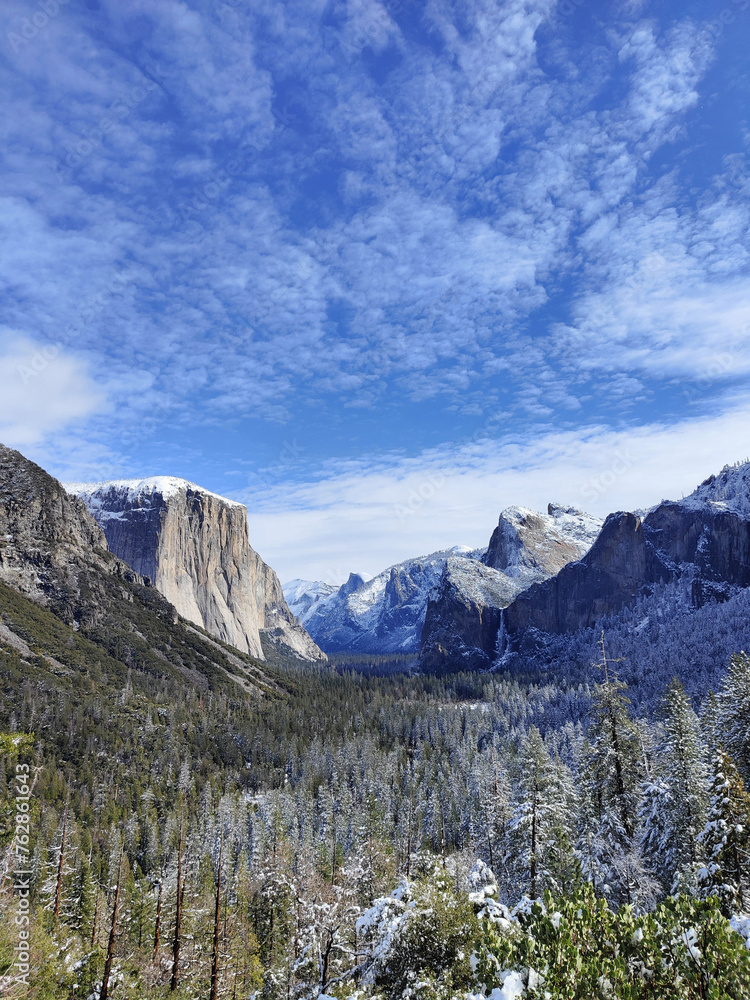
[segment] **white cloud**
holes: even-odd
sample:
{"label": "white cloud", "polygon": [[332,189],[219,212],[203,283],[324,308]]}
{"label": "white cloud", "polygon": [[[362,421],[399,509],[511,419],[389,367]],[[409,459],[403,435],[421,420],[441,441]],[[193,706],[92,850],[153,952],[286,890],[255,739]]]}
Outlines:
{"label": "white cloud", "polygon": [[49,344],[38,344],[9,330],[1,330],[0,335],[0,383],[3,388],[0,394],[0,441],[9,446],[19,448],[37,444],[52,435],[57,434],[100,409],[104,401],[101,392],[91,381],[83,364],[76,358]]}
{"label": "white cloud", "polygon": [[251,543],[285,580],[297,577],[342,583],[350,571],[376,574],[392,563],[457,544],[486,546],[501,510],[513,504],[544,510],[550,501],[573,505],[603,517],[614,510],[634,510],[686,495],[710,474],[750,453],[750,403],[730,405],[722,414],[672,424],[649,424],[618,432],[600,425],[567,432],[550,431],[543,435],[521,434],[498,441],[483,440],[459,449],[434,450],[414,459],[397,458],[351,465],[318,482],[281,484],[265,492],[246,490],[232,494],[248,504]]}

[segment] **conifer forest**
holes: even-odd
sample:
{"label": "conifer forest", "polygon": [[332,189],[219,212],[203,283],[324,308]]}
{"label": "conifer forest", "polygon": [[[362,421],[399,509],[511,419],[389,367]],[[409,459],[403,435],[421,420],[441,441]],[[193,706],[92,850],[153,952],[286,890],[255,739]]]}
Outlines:
{"label": "conifer forest", "polygon": [[[573,680],[551,668],[426,676],[407,658],[350,657],[315,667],[272,655],[263,664],[230,651],[196,630],[182,631],[168,619],[153,616],[148,634],[72,631],[50,612],[0,584],[3,620],[29,644],[24,652],[2,645],[3,882],[0,960],[7,973],[14,961],[17,899],[8,880],[21,857],[28,887],[29,998],[294,998],[603,997],[746,998],[750,980],[750,783],[750,656],[735,652],[703,699],[650,662],[645,693],[623,680],[634,672],[603,635],[590,637],[594,656]],[[231,678],[239,661],[249,679],[245,690]],[[28,826],[28,855],[19,846],[19,820]]]}

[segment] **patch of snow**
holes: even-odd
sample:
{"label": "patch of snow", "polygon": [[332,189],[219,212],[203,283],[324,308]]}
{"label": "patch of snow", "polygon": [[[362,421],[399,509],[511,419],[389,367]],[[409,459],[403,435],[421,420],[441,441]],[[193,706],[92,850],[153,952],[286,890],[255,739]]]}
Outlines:
{"label": "patch of snow", "polygon": [[136,506],[149,506],[156,497],[166,501],[188,489],[220,500],[228,506],[244,508],[245,505],[210,491],[188,480],[169,476],[156,476],[142,479],[122,479],[89,483],[62,483],[66,491],[81,498],[91,511],[99,510],[103,518],[122,517],[121,513],[103,509],[105,498],[110,499],[115,495],[125,504]]}
{"label": "patch of snow", "polygon": [[750,949],[750,914],[744,913],[734,914],[730,919],[730,926],[744,938],[747,949]]}
{"label": "patch of snow", "polygon": [[709,477],[688,496],[678,503],[689,510],[711,509],[731,511],[746,520],[750,520],[750,461],[731,466],[725,466],[718,475]]}

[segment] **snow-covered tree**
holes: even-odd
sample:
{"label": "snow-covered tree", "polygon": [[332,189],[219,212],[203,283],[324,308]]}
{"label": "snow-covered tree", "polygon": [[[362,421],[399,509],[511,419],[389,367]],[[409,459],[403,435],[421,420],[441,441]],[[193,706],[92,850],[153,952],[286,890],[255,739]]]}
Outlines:
{"label": "snow-covered tree", "polygon": [[708,803],[706,785],[708,776],[699,721],[679,680],[674,679],[668,688],[663,701],[664,729],[656,760],[655,773],[649,777],[644,785],[640,814],[644,854],[666,888],[674,892],[691,884],[698,856],[697,839],[704,825]]}
{"label": "snow-covered tree", "polygon": [[702,853],[704,865],[698,876],[700,896],[718,895],[725,913],[750,909],[750,794],[744,791],[743,782],[730,756],[721,750],[713,760],[710,787],[710,805],[706,824],[698,839],[698,847]]}
{"label": "snow-covered tree", "polygon": [[[641,732],[629,715],[625,684],[609,677],[607,672],[604,683],[595,687],[589,750],[584,760],[584,782],[587,800],[583,815],[583,825],[578,846],[585,876],[613,902],[624,902],[647,906],[654,900],[659,887],[645,865],[638,836],[638,819],[644,770]],[[607,671],[608,665],[602,641],[603,666]]]}
{"label": "snow-covered tree", "polygon": [[520,744],[513,776],[513,788],[506,839],[505,866],[515,877],[515,888],[518,893],[524,892],[537,899],[546,888],[559,892],[558,870],[560,863],[559,850],[571,833],[570,823],[575,799],[572,778],[566,766],[558,759],[552,759],[538,729],[532,726]]}
{"label": "snow-covered tree", "polygon": [[733,655],[718,694],[718,710],[717,729],[722,746],[732,758],[745,785],[750,787],[750,656],[743,652]]}

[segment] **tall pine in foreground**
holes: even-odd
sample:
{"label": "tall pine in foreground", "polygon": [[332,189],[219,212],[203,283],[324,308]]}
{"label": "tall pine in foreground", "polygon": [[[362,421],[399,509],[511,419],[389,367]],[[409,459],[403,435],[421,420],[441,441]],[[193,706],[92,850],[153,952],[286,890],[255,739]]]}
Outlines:
{"label": "tall pine in foreground", "polygon": [[602,660],[595,665],[603,669],[605,680],[594,689],[589,751],[585,760],[588,812],[583,818],[583,829],[578,843],[585,875],[599,891],[618,903],[629,903],[641,906],[652,904],[659,886],[645,867],[637,828],[643,773],[641,736],[629,713],[629,704],[624,683],[613,677],[602,634],[600,643]]}
{"label": "tall pine in foreground", "polygon": [[717,728],[719,740],[732,759],[746,787],[750,787],[750,656],[743,652],[732,655],[727,673],[724,678],[718,696]]}
{"label": "tall pine in foreground", "polygon": [[674,892],[693,887],[699,851],[697,841],[705,823],[708,803],[707,791],[708,771],[705,761],[699,720],[692,707],[682,684],[676,677],[668,687],[663,700],[664,733],[657,755],[654,772],[644,784],[644,796],[641,807],[642,843],[645,856],[661,880],[665,890]]}
{"label": "tall pine in foreground", "polygon": [[565,869],[564,856],[573,852],[570,848],[570,817],[574,812],[575,797],[572,778],[566,766],[558,759],[552,758],[538,729],[533,725],[520,743],[514,777],[514,789],[511,801],[511,814],[507,829],[506,868],[515,876],[514,887],[516,891],[522,889],[533,899],[540,898],[545,890],[559,892]]}
{"label": "tall pine in foreground", "polygon": [[750,796],[744,789],[742,780],[730,756],[722,749],[713,760],[710,789],[710,805],[707,822],[698,840],[698,846],[703,855],[704,866],[699,875],[699,894],[705,897],[713,895],[718,896],[725,914],[750,910]]}

